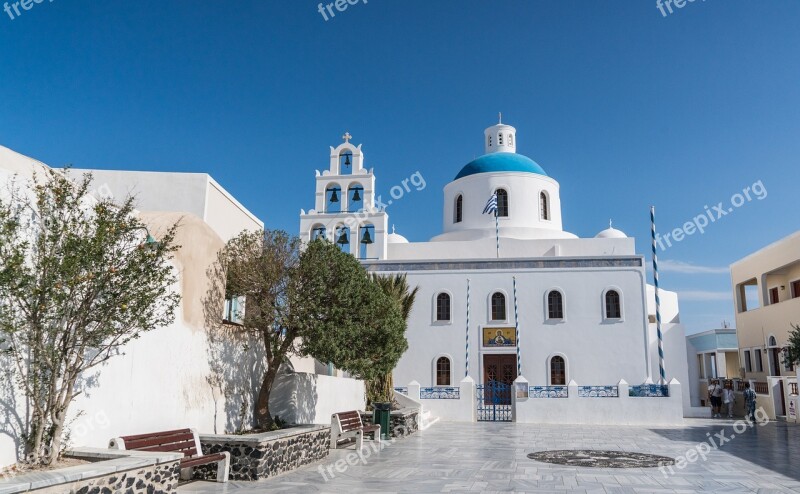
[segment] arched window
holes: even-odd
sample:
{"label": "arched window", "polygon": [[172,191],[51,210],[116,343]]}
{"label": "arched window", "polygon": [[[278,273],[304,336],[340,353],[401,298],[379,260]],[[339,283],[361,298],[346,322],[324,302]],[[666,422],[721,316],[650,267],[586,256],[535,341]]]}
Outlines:
{"label": "arched window", "polygon": [[375,245],[376,234],[374,225],[368,224],[360,226],[359,230],[358,243],[359,241],[358,250],[360,259],[372,259],[376,258],[376,249]]}
{"label": "arched window", "polygon": [[770,336],[768,340],[768,346],[771,347],[775,347],[777,346],[777,342],[775,337],[774,336]]}
{"label": "arched window", "polygon": [[556,290],[551,290],[548,295],[548,319],[563,319],[564,315],[563,306],[563,298],[561,293]]}
{"label": "arched window", "polygon": [[605,295],[605,311],[607,319],[617,319],[621,318],[621,301],[619,293],[615,290],[608,290]]}
{"label": "arched window", "polygon": [[436,299],[436,321],[451,321],[451,299],[449,294],[445,293],[440,293]]}
{"label": "arched window", "polygon": [[501,321],[506,320],[506,298],[504,294],[499,292],[497,292],[492,295],[491,300],[491,320],[497,321]]}
{"label": "arched window", "polygon": [[436,386],[451,386],[451,363],[449,358],[445,357],[439,357],[436,362]]}
{"label": "arched window", "polygon": [[499,134],[498,135],[498,145],[502,146],[503,144],[503,134],[501,133]]}
{"label": "arched window", "polygon": [[459,194],[456,199],[454,209],[454,223],[458,223],[462,222],[463,218],[463,196]]}
{"label": "arched window", "polygon": [[546,192],[540,192],[540,215],[542,220],[549,220],[550,218],[548,206],[548,198]]}
{"label": "arched window", "polygon": [[509,214],[509,201],[508,192],[504,189],[497,189],[496,193],[497,195],[497,216],[502,217],[507,217]]}
{"label": "arched window", "polygon": [[364,188],[360,184],[356,183],[350,185],[348,191],[348,206],[347,208],[348,212],[359,212],[364,209]]}
{"label": "arched window", "polygon": [[344,226],[338,226],[335,230],[334,240],[335,244],[339,247],[341,251],[349,253],[350,251],[350,231],[348,227]]}
{"label": "arched window", "polygon": [[509,146],[513,146],[513,134],[509,134],[508,137],[508,144]]}
{"label": "arched window", "polygon": [[564,358],[560,356],[552,356],[550,362],[550,385],[555,386],[566,385],[566,364]]}
{"label": "arched window", "polygon": [[310,240],[322,239],[326,239],[326,228],[321,225],[316,225],[312,228],[310,236]]}
{"label": "arched window", "polygon": [[492,136],[488,136],[488,146],[491,147],[492,147]]}

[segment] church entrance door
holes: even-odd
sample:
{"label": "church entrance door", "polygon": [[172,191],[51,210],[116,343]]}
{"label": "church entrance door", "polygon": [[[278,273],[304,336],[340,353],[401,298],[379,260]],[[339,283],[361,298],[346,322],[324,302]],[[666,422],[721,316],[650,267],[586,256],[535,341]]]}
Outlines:
{"label": "church entrance door", "polygon": [[483,356],[483,383],[477,386],[477,413],[479,421],[512,421],[511,394],[513,387],[513,383],[517,376],[516,354],[494,354]]}

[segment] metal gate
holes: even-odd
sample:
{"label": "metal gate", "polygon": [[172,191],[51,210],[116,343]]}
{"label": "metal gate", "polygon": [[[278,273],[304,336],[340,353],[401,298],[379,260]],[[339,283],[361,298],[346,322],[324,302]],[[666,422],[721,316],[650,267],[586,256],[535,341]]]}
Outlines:
{"label": "metal gate", "polygon": [[511,398],[512,386],[503,382],[495,381],[490,381],[486,384],[482,385],[477,385],[477,421],[504,422],[512,422],[512,417]]}

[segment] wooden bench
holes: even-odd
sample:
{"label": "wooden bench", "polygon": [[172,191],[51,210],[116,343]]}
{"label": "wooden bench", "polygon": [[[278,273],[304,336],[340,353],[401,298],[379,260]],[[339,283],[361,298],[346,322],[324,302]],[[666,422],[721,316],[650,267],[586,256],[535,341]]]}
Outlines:
{"label": "wooden bench", "polygon": [[230,452],[225,452],[209,455],[203,455],[198,435],[192,428],[168,431],[119,437],[110,440],[109,445],[110,449],[147,451],[152,452],[178,452],[184,454],[184,458],[180,461],[181,479],[190,480],[193,467],[217,462],[217,482],[228,482],[230,459]]}
{"label": "wooden bench", "polygon": [[364,435],[371,433],[376,441],[380,440],[381,430],[380,425],[363,425],[359,411],[349,411],[336,413],[332,415],[331,426],[331,440],[330,449],[336,449],[340,441],[348,440],[356,442],[356,449],[361,450],[363,446]]}

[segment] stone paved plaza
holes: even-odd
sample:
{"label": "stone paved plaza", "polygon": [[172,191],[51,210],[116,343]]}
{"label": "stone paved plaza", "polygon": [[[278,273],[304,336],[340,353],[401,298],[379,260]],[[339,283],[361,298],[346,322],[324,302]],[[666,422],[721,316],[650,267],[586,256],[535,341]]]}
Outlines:
{"label": "stone paved plaza", "polygon": [[[800,492],[800,427],[776,423],[753,427],[737,435],[733,428],[733,420],[688,420],[683,428],[563,426],[539,426],[530,424],[496,423],[463,424],[439,423],[424,431],[390,445],[366,458],[367,464],[350,465],[343,474],[331,469],[336,477],[325,481],[320,471],[354,450],[334,450],[328,459],[278,477],[257,483],[231,482],[227,485],[204,482],[189,483],[177,490],[181,494],[247,494],[277,492],[381,493],[498,492],[593,492],[601,493],[698,492]],[[564,466],[540,463],[526,457],[529,453],[546,450],[569,449],[614,450],[657,454],[676,458],[722,431],[728,442],[707,454],[707,461],[700,459],[666,476],[657,468],[612,469]]]}

